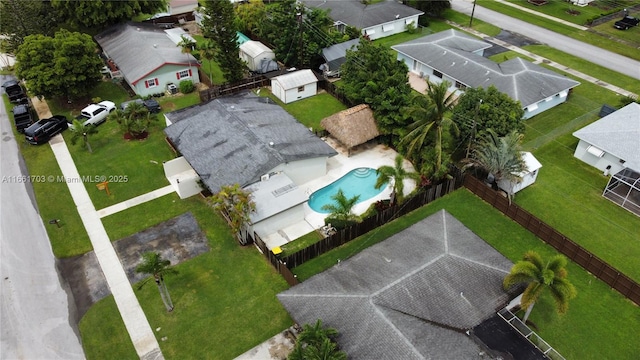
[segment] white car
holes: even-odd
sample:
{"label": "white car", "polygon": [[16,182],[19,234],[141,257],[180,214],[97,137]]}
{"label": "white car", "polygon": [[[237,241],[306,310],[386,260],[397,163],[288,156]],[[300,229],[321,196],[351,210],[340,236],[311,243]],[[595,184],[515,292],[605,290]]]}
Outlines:
{"label": "white car", "polygon": [[[97,104],[91,104],[86,107],[82,110],[80,115],[76,117],[76,120],[82,121],[84,125],[96,125],[96,126],[105,122],[109,113],[110,113],[116,109],[116,107],[114,103],[110,101],[103,101]],[[73,124],[70,124],[71,129]]]}

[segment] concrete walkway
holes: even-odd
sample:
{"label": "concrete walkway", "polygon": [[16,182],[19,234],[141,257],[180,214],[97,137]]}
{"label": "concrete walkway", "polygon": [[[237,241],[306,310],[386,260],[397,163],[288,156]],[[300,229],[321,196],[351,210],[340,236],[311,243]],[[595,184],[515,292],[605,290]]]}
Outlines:
{"label": "concrete walkway", "polygon": [[588,30],[588,28],[583,26],[572,23],[568,21],[539,12],[507,1],[501,0],[496,0],[494,1],[517,9],[525,12],[557,22],[567,26],[575,28],[584,31]]}
{"label": "concrete walkway", "polygon": [[[81,181],[68,181],[67,185],[92,244],[97,259],[112,293],[126,328],[138,355],[142,359],[164,359],[156,338],[136,297],[120,261],[84,185]],[[58,135],[49,142],[65,179],[81,179],[62,135]]]}
{"label": "concrete walkway", "polygon": [[133,198],[108,207],[102,209],[97,212],[100,218],[102,218],[127,209],[132,207],[158,198],[171,193],[175,191],[173,185],[167,185],[167,186],[139,196]]}

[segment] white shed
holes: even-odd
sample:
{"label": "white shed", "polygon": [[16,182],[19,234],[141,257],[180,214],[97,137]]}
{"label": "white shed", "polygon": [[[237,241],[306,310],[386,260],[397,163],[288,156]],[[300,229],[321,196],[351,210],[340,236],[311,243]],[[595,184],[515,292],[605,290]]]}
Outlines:
{"label": "white shed", "polygon": [[305,69],[274,77],[271,81],[272,93],[279,99],[286,104],[305,98],[316,95],[317,93],[317,84],[318,80],[313,71],[309,69]]}
{"label": "white shed", "polygon": [[273,51],[265,45],[258,41],[250,40],[240,45],[239,48],[240,52],[239,53],[240,58],[247,63],[247,67],[252,71],[259,71],[261,66],[262,59],[275,60],[275,55]]}
{"label": "white shed", "polygon": [[500,180],[498,183],[498,187],[503,190],[514,194],[532,184],[537,180],[538,171],[542,166],[540,162],[534,157],[532,153],[528,152],[521,152],[522,158],[526,165],[526,170],[517,175],[521,178],[521,182],[510,182],[507,180]]}

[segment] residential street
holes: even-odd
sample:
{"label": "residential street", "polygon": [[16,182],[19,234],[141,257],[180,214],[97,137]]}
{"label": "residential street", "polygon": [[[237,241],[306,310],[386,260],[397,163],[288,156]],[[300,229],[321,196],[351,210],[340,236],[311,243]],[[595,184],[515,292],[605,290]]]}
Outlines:
{"label": "residential street", "polygon": [[[508,16],[493,11],[480,6],[481,2],[477,3],[473,17],[482,20],[509,31],[519,33],[547,45],[567,53],[584,59],[593,63],[624,74],[640,80],[640,62],[582,42]],[[473,1],[469,0],[453,0],[451,3],[452,9],[470,15],[473,7]]]}
{"label": "residential street", "polygon": [[[2,133],[0,165],[0,246],[1,315],[0,356],[3,359],[83,359],[84,355],[75,324],[75,312],[70,305],[74,303],[63,288],[55,266],[55,261],[44,225],[38,213],[30,183],[25,183],[19,176],[27,174],[24,162],[18,151],[18,147],[11,128],[12,124],[5,108],[4,103],[0,102],[0,129]],[[5,76],[0,76],[0,83],[9,80]]]}

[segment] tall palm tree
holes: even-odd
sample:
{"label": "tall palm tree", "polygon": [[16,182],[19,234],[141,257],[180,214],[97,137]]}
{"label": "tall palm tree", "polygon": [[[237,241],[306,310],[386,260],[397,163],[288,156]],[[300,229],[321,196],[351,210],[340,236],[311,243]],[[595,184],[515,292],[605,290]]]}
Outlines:
{"label": "tall palm tree", "polygon": [[565,257],[561,255],[554,256],[545,263],[539,254],[534,251],[529,251],[524,254],[523,260],[518,262],[511,268],[510,273],[503,279],[503,288],[508,289],[517,284],[528,284],[521,298],[521,306],[527,310],[522,321],[526,322],[534,305],[538,300],[540,296],[547,288],[555,301],[557,311],[561,314],[565,313],[568,308],[568,302],[576,296],[577,292],[574,286],[566,279],[567,275],[566,267],[567,261]]}
{"label": "tall palm tree", "polygon": [[189,65],[189,69],[191,72],[191,56],[190,56],[195,49],[197,44],[192,40],[183,35],[182,34],[181,39],[181,40],[177,45],[181,48],[181,52],[187,54]]}
{"label": "tall palm tree", "polygon": [[218,193],[212,196],[210,201],[215,209],[222,212],[236,238],[241,244],[245,244],[246,242],[241,233],[241,231],[245,225],[251,223],[250,214],[256,210],[256,205],[249,192],[241,188],[239,184],[235,184],[228,186],[223,186]]}
{"label": "tall palm tree", "polygon": [[406,112],[414,121],[408,126],[409,132],[401,140],[400,144],[407,147],[407,156],[415,161],[421,158],[420,154],[424,149],[425,145],[425,141],[431,133],[435,133],[435,138],[434,147],[436,158],[436,162],[433,168],[435,173],[439,173],[442,166],[442,145],[443,139],[442,134],[444,126],[450,126],[457,133],[457,126],[446,116],[447,112],[451,111],[455,102],[455,92],[448,93],[450,84],[447,80],[436,84],[428,81],[426,93],[415,96],[412,102],[413,105],[407,108]]}
{"label": "tall palm tree", "polygon": [[[471,157],[464,160],[465,164],[464,168],[472,167],[478,167],[483,169],[493,175],[496,184],[503,179],[507,180],[511,184],[521,182],[520,173],[526,170],[526,165],[521,155],[520,148],[520,143],[523,136],[514,130],[503,137],[499,137],[492,129],[487,129],[479,138],[472,151]],[[509,200],[511,200],[513,184],[508,192]]]}
{"label": "tall palm tree", "polygon": [[211,65],[212,60],[216,57],[218,51],[217,48],[216,43],[211,40],[207,39],[197,45],[197,49],[200,54],[201,58],[205,59],[209,61],[208,66],[208,73],[210,81],[213,82],[213,77],[211,68],[212,64]]}
{"label": "tall palm tree", "polygon": [[402,202],[404,195],[404,180],[408,178],[418,181],[420,179],[420,175],[415,172],[406,171],[403,166],[403,158],[401,155],[397,155],[395,159],[395,166],[382,166],[377,169],[376,172],[378,176],[375,186],[376,189],[379,189],[386,184],[393,182],[393,187],[391,195],[391,205],[395,205],[396,201]]}
{"label": "tall palm tree", "polygon": [[352,209],[358,201],[361,195],[357,195],[353,197],[348,199],[345,195],[342,189],[339,189],[337,193],[330,197],[336,202],[331,204],[327,204],[323,205],[321,209],[330,212],[330,217],[339,220],[360,222],[360,217],[352,213]]}
{"label": "tall palm tree", "polygon": [[72,125],[70,128],[73,132],[70,142],[74,145],[80,140],[82,141],[84,147],[86,147],[89,152],[92,153],[92,149],[91,145],[89,141],[89,135],[97,133],[97,129],[95,125],[89,124],[85,125],[81,120],[74,119]]}
{"label": "tall palm tree", "polygon": [[163,302],[168,312],[172,311],[174,308],[172,301],[164,280],[164,276],[170,274],[177,274],[177,271],[170,266],[170,261],[162,258],[160,254],[155,252],[148,252],[143,255],[143,262],[136,267],[136,272],[148,274],[153,276],[144,280],[139,284],[138,289],[142,288],[145,284],[153,278],[159,290]]}

